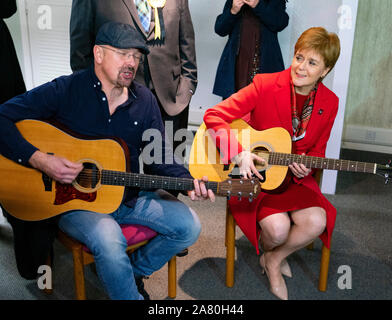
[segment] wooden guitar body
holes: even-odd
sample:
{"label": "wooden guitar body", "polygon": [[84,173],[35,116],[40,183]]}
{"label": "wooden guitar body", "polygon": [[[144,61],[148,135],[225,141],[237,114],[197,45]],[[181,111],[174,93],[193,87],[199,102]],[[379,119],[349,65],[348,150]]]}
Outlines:
{"label": "wooden guitar body", "polygon": [[[120,206],[124,193],[124,187],[108,185],[99,185],[94,188],[82,190],[78,190],[69,185],[62,185],[54,181],[40,171],[20,165],[0,155],[0,195],[1,205],[10,213],[20,219],[30,221],[41,220],[68,211],[77,209],[93,211],[103,213],[112,213]],[[21,133],[30,143],[38,148],[43,152],[49,153],[76,162],[93,162],[102,167],[108,167],[120,171],[127,171],[127,158],[123,148],[120,143],[112,139],[106,139],[88,140],[75,137],[53,126],[37,120],[23,120],[16,124]]]}
{"label": "wooden guitar body", "polygon": [[[291,153],[292,143],[289,133],[285,129],[278,127],[269,129],[262,131],[258,131],[252,128],[243,120],[236,120],[231,123],[231,132],[241,144],[243,148],[259,155],[267,161],[266,166],[257,166],[258,170],[265,172],[265,182],[260,183],[262,190],[267,192],[278,189],[285,181],[288,171],[288,166],[273,166],[268,163],[268,154],[271,152],[284,153]],[[227,179],[229,175],[234,169],[234,164],[226,165],[223,164],[218,150],[217,150],[212,131],[206,129],[204,122],[196,133],[190,152],[189,169],[193,177],[200,178],[204,175],[213,180],[220,181]]]}
{"label": "wooden guitar body", "polygon": [[[46,219],[71,210],[86,210],[105,214],[114,212],[121,205],[124,195],[124,187],[131,187],[146,190],[154,190],[159,189],[188,191],[194,189],[194,178],[170,177],[129,172],[129,153],[126,144],[120,139],[107,138],[100,139],[81,137],[50,124],[37,120],[24,120],[15,124],[23,137],[41,151],[83,164],[83,169],[71,184],[60,184],[38,170],[26,167],[0,155],[0,203],[11,214],[20,220],[34,221]],[[216,195],[227,196],[232,194],[252,200],[260,193],[260,186],[255,179],[244,181],[237,179],[228,179],[224,181],[206,181],[206,187],[212,190]]]}

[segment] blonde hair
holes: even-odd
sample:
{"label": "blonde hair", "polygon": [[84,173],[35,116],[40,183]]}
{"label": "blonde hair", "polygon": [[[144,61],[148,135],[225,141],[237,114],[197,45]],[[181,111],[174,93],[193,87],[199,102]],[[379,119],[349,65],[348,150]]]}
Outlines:
{"label": "blonde hair", "polygon": [[330,72],[335,65],[339,57],[340,53],[340,41],[338,37],[335,33],[330,33],[322,27],[312,27],[303,32],[297,41],[295,47],[294,54],[301,50],[306,50],[311,49],[315,51],[322,56],[325,64],[326,68],[330,68]]}

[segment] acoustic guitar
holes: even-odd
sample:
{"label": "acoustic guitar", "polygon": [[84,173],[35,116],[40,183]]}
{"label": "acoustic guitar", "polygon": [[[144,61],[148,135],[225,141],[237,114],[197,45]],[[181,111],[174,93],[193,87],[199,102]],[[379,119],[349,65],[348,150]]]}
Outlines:
{"label": "acoustic guitar", "polygon": [[[21,165],[0,155],[0,202],[4,209],[17,218],[29,221],[43,220],[71,210],[88,210],[106,214],[114,212],[122,203],[125,187],[134,187],[142,189],[161,189],[186,191],[194,189],[193,179],[142,174],[129,172],[129,158],[128,149],[123,141],[119,139],[107,138],[102,139],[79,137],[65,129],[61,129],[51,124],[36,120],[24,120],[15,124],[24,138],[43,152],[66,158],[71,161],[83,163],[83,169],[72,184],[62,184],[52,180],[49,176],[35,169]],[[258,180],[228,179],[216,181],[208,181],[205,186],[217,195],[226,196],[232,194],[240,195],[250,200],[256,197],[260,191]]]}
{"label": "acoustic guitar", "polygon": [[[243,120],[235,120],[230,125],[231,128],[230,133],[242,146],[244,150],[248,150],[256,154],[265,160],[265,165],[255,165],[264,178],[264,181],[260,182],[261,188],[264,192],[278,192],[284,189],[288,174],[288,165],[294,163],[303,164],[308,168],[313,168],[335,170],[358,172],[377,174],[385,178],[385,183],[389,182],[389,178],[392,172],[392,167],[390,162],[386,165],[346,160],[332,159],[295,154],[291,154],[292,142],[289,132],[282,127],[277,127],[261,131],[257,131],[251,127]],[[189,170],[194,178],[199,178],[205,174],[211,179],[217,181],[221,181],[232,175],[235,164],[223,164],[219,152],[216,147],[213,130],[207,130],[204,122],[197,131],[192,144],[189,161]]]}

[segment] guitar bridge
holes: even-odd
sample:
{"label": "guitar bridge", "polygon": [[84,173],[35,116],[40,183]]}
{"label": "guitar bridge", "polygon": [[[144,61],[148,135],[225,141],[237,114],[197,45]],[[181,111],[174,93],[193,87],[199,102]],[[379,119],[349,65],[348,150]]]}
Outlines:
{"label": "guitar bridge", "polygon": [[[241,179],[243,176],[240,174],[235,174],[231,173],[227,175],[229,176],[227,177],[230,177],[232,179]],[[259,171],[259,173],[263,178],[264,179],[260,182],[265,182],[266,180],[265,170],[261,170],[263,171]],[[255,176],[255,174],[253,174],[252,177],[257,179],[260,180],[260,179]]]}
{"label": "guitar bridge", "polygon": [[42,173],[42,180],[44,184],[45,191],[47,192],[51,192],[52,190],[52,181],[54,180],[44,173]]}
{"label": "guitar bridge", "polygon": [[[44,173],[42,173],[42,180],[44,184],[45,191],[50,192],[52,191],[52,183],[53,179],[49,177],[49,176]],[[46,154],[53,155],[55,154],[53,153],[47,152],[49,153]]]}

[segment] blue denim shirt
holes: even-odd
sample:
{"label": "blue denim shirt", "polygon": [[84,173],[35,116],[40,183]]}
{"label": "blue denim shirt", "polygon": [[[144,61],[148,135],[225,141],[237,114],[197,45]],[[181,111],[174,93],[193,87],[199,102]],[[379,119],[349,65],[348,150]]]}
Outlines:
{"label": "blue denim shirt", "polygon": [[[68,76],[62,76],[31,90],[8,101],[0,106],[0,152],[4,156],[23,165],[28,165],[28,161],[37,148],[32,145],[21,136],[14,123],[24,119],[34,119],[56,121],[76,133],[93,137],[118,137],[124,140],[129,149],[131,162],[131,172],[140,172],[139,163],[139,157],[144,146],[153,140],[142,141],[142,137],[145,130],[155,128],[162,134],[162,157],[170,155],[171,159],[163,159],[162,163],[153,163],[144,167],[144,173],[178,177],[192,178],[187,169],[175,162],[171,146],[165,143],[163,123],[155,97],[147,88],[135,82],[130,86],[128,100],[118,107],[112,115],[110,115],[107,97],[101,89],[101,84],[92,67]],[[132,188],[128,188],[124,200],[129,207],[134,205],[139,190]]]}

